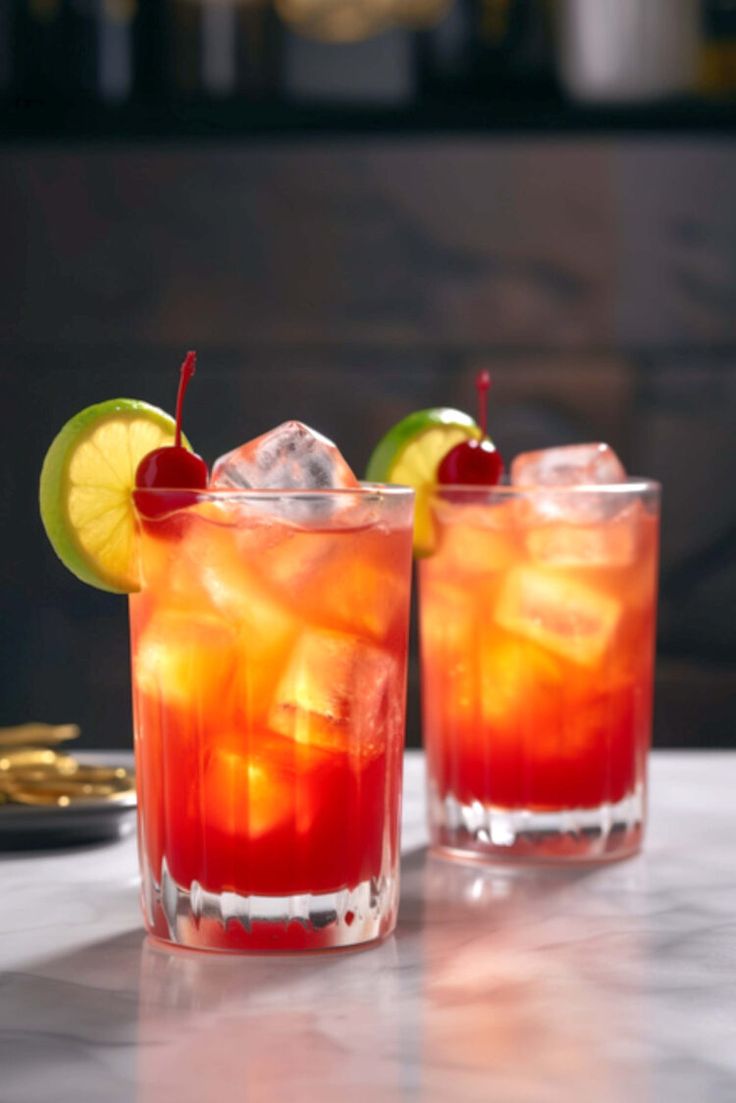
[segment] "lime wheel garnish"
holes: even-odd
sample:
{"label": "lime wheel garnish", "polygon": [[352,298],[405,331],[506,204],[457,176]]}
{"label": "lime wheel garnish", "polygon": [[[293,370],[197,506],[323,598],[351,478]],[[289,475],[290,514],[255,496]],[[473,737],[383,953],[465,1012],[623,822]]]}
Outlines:
{"label": "lime wheel garnish", "polygon": [[372,454],[367,467],[366,477],[369,481],[408,485],[416,491],[414,538],[414,549],[417,556],[431,554],[434,542],[429,500],[437,481],[438,468],[444,457],[461,442],[480,439],[481,430],[469,415],[451,408],[433,408],[412,413],[392,427],[379,442]]}
{"label": "lime wheel garnish", "polygon": [[69,420],[54,439],[45,457],[40,477],[39,498],[42,522],[52,546],[65,566],[81,580],[100,589],[117,593],[129,593],[138,590],[140,583],[135,511],[132,497],[137,467],[144,456],[161,447],[173,444],[176,432],[175,420],[162,410],[139,400],[120,398],[88,407]]}

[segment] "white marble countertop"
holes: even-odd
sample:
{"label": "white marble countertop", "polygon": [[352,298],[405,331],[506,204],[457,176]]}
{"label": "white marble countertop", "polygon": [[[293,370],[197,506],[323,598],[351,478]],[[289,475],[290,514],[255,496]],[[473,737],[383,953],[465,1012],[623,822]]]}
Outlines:
{"label": "white marble countertop", "polygon": [[402,902],[398,933],[376,949],[311,957],[237,958],[159,950],[145,940],[138,915],[135,841],[74,851],[0,855],[0,1103],[180,1103],[237,1100],[252,1103],[412,1100],[529,1103],[563,1100],[590,1103],[711,1103],[736,1099],[736,753],[655,753],[651,773],[651,824],[645,852],[633,860],[597,869],[517,872],[446,863],[425,855],[421,755],[412,752],[407,761]]}

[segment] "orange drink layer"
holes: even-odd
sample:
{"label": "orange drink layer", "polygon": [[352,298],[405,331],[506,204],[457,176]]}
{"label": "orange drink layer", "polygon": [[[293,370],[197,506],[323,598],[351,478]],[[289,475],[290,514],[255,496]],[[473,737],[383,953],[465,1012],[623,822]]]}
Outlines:
{"label": "orange drink layer", "polygon": [[284,494],[277,492],[204,492],[195,503],[157,520],[139,519],[143,572],[143,589],[130,597],[134,714],[139,786],[139,830],[146,923],[156,937],[191,946],[220,950],[329,948],[383,937],[395,924],[411,558],[412,493],[398,488],[363,488],[359,490]]}
{"label": "orange drink layer", "polygon": [[431,828],[434,846],[445,851],[503,858],[600,858],[622,856],[640,846],[644,815],[646,757],[651,735],[658,548],[658,489],[655,484],[630,482],[603,487],[549,490],[450,488],[437,493],[432,503],[437,551],[420,565],[423,722],[428,761]]}

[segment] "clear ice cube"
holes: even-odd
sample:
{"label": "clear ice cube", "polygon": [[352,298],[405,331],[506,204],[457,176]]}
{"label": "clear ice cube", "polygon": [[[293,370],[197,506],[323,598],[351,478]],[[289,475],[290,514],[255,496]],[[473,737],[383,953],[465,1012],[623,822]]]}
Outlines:
{"label": "clear ice cube", "polygon": [[[626,479],[626,471],[615,453],[606,443],[593,443],[552,448],[521,454],[514,459],[511,466],[511,483],[522,491],[526,488],[535,488],[534,493],[523,500],[523,505],[529,515],[543,519],[564,518],[581,523],[598,521],[614,516],[630,502],[624,486],[621,493],[604,489],[604,485],[623,484]],[[602,486],[600,491],[590,490],[575,493],[573,488]]]}
{"label": "clear ice cube", "polygon": [[363,755],[384,744],[397,725],[401,689],[397,663],[389,653],[359,638],[342,633],[319,629],[308,629],[303,632],[292,653],[291,659],[276,692],[268,723],[274,730],[299,742]]}
{"label": "clear ice cube", "polygon": [[286,422],[219,458],[212,469],[211,487],[232,489],[321,490],[358,487],[358,481],[334,444],[320,433],[297,421]]}
{"label": "clear ice cube", "polygon": [[500,594],[496,611],[496,620],[502,628],[537,643],[563,658],[584,666],[594,666],[610,645],[620,619],[620,605],[611,596],[579,581],[552,571],[521,565],[507,574]]}
{"label": "clear ice cube", "polygon": [[519,454],[511,464],[511,484],[519,487],[536,486],[549,486],[564,487],[586,485],[618,483],[626,480],[626,471],[615,453],[606,443],[593,443],[551,448]]}
{"label": "clear ice cube", "polygon": [[[291,420],[283,423],[272,430],[220,457],[214,464],[210,485],[213,489],[255,489],[281,491],[287,490],[322,491],[357,488],[359,484],[350,468],[333,442],[304,424]],[[351,495],[348,502],[303,499],[296,497],[263,502],[262,508],[298,523],[309,522],[337,512],[353,502]]]}

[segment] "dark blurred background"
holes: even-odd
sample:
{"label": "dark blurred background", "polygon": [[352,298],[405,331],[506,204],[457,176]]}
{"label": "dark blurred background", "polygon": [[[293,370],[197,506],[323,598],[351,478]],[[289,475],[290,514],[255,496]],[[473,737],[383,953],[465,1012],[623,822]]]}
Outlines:
{"label": "dark blurred background", "polygon": [[[736,684],[736,0],[276,0],[0,0],[0,273],[0,502],[4,529],[0,562],[0,724],[36,719],[81,722],[86,745],[131,745],[125,601],[82,586],[60,566],[43,536],[35,498],[44,450],[65,419],[89,403],[128,394],[172,409],[179,361],[188,346],[199,349],[201,368],[187,413],[187,432],[208,460],[287,417],[299,417],[336,439],[357,471],[386,427],[412,409],[440,403],[474,409],[472,378],[481,366],[493,373],[491,431],[507,458],[522,449],[596,438],[612,443],[632,473],[656,477],[665,485],[655,743],[664,746],[725,746],[734,743]],[[410,689],[409,741],[419,742],[416,661]]]}

